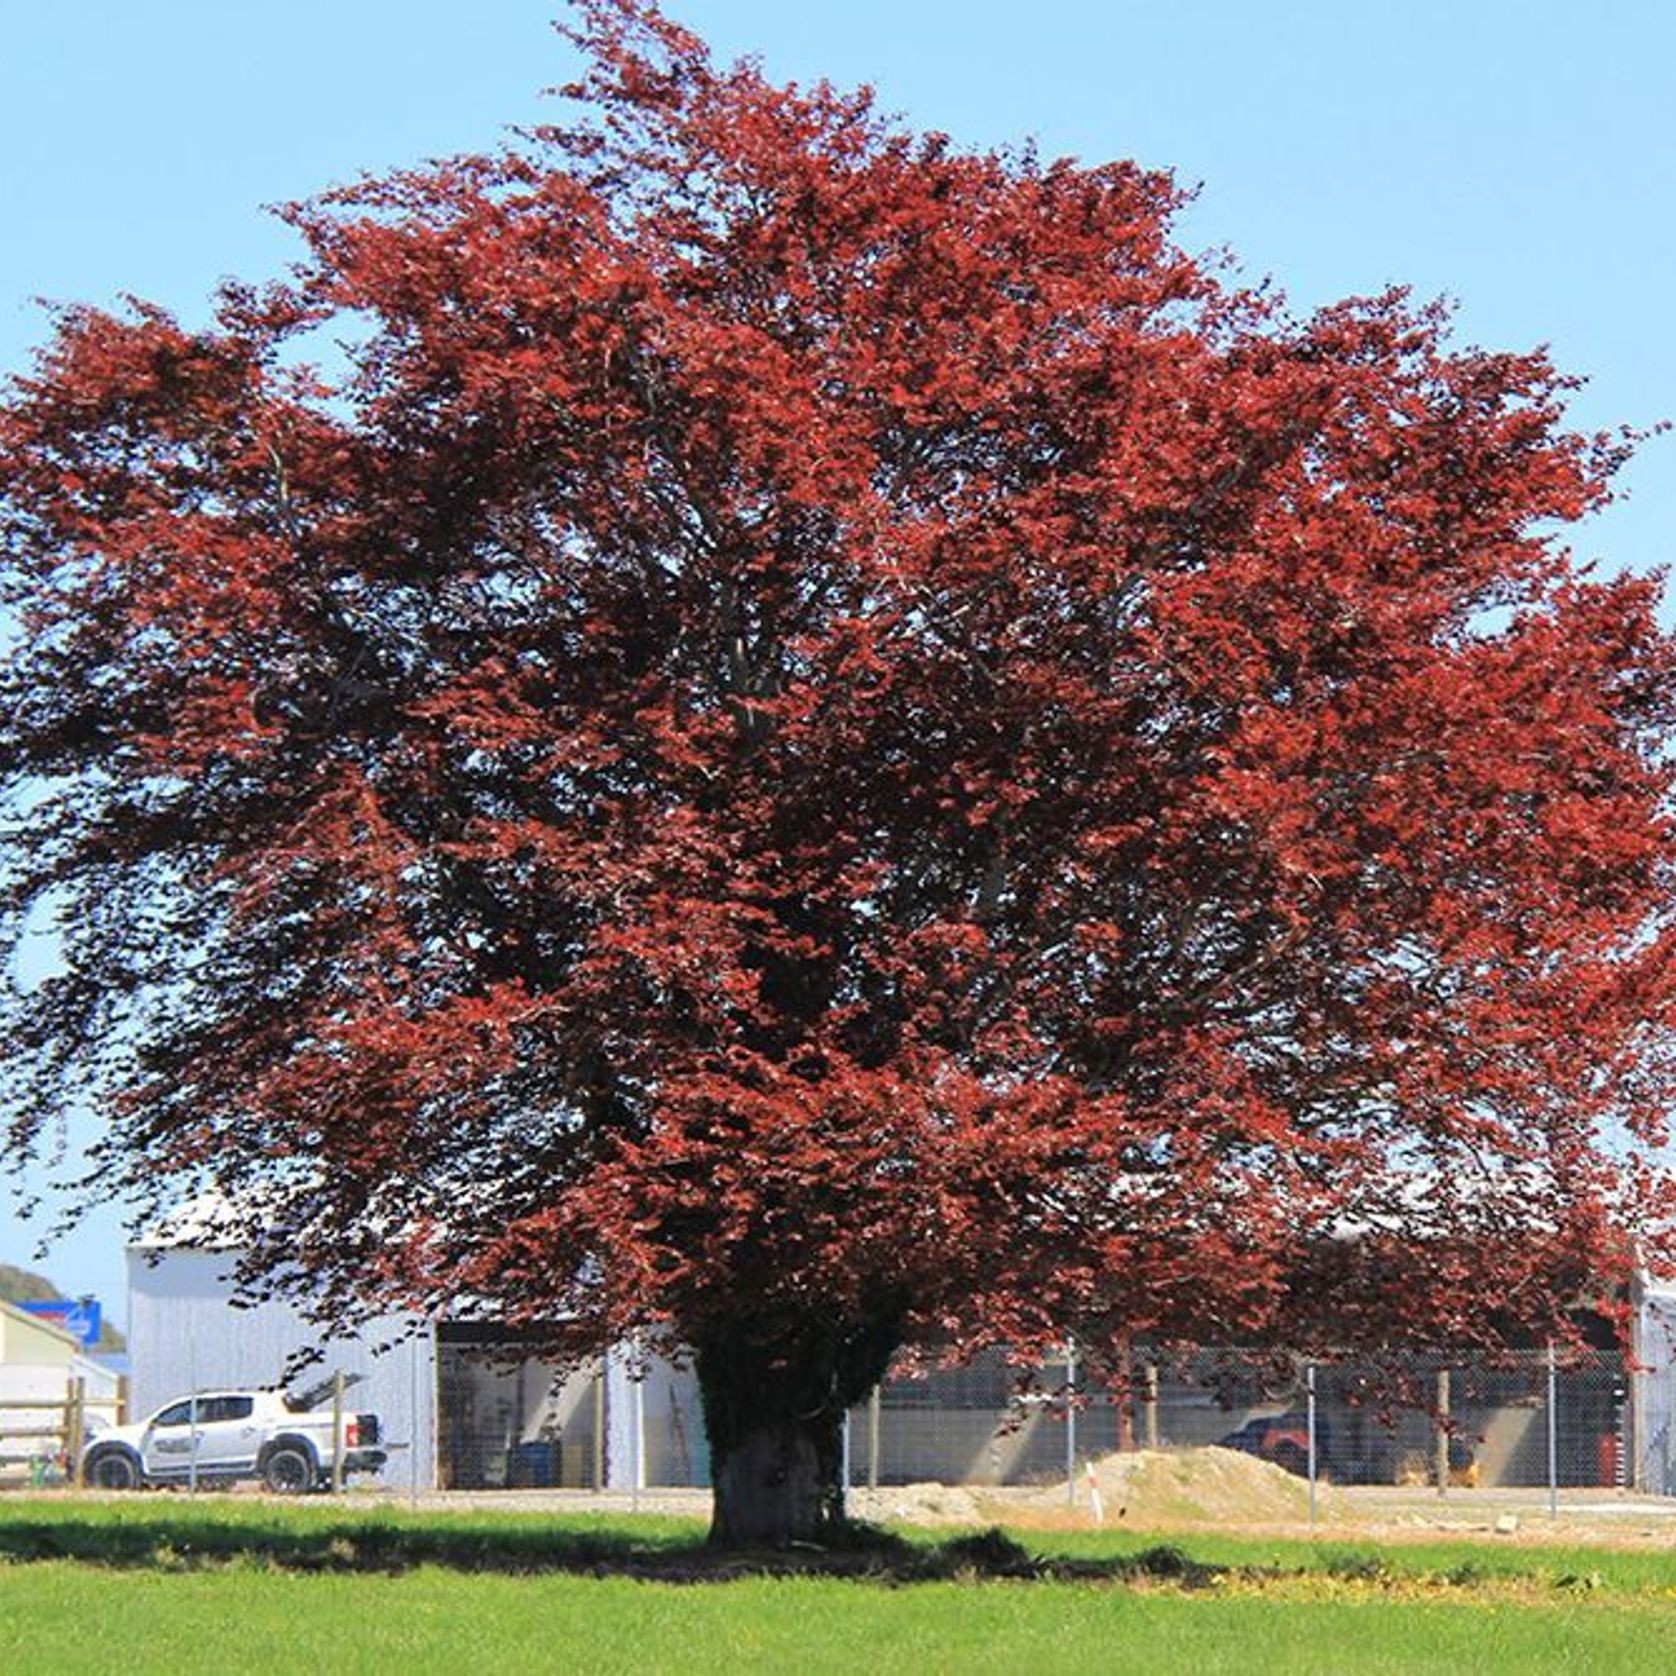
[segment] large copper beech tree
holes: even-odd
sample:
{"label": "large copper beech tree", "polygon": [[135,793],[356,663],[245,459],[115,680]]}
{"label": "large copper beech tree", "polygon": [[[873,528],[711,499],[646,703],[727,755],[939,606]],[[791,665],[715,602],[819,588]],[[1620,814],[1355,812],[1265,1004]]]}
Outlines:
{"label": "large copper beech tree", "polygon": [[972,153],[880,118],[865,95],[772,86],[752,64],[728,69],[638,0],[590,0],[575,124],[523,136],[509,150],[374,179],[287,211],[308,252],[285,284],[225,287],[204,331],[146,305],[72,309],[0,413],[4,596],[16,628],[1,691],[7,938],[59,924],[63,969],[10,991],[6,1069],[14,1159],[52,1146],[53,1113],[88,1099],[107,1123],[89,1191],[170,1200],[213,1186],[243,1219],[247,1283],[309,1289],[328,1313],[397,1300],[535,1324],[576,1355],[635,1333],[689,1350],[703,1390],[722,1540],[816,1535],[837,1518],[837,1422],[903,1348],[1036,1350],[1073,1332],[1092,1358],[1125,1341],[1486,1342],[1553,1328],[1568,1303],[1659,1233],[1669,1205],[1652,1157],[1669,1088],[1672,655],[1648,580],[1590,580],[1560,534],[1602,499],[1621,447],[1564,428],[1564,384],[1543,356],[1452,349],[1442,316],[1389,294],[1298,317],[1171,242],[1181,195],[1166,174]]}

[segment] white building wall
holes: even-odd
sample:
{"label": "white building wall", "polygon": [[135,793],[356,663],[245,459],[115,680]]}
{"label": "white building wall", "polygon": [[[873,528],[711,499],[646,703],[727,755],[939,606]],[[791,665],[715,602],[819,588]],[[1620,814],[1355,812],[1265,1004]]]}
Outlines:
{"label": "white building wall", "polygon": [[74,1379],[83,1380],[86,1405],[113,1420],[119,1395],[120,1377],[104,1366],[77,1355],[64,1364],[0,1364],[0,1402],[44,1401],[63,1405],[68,1382]]}
{"label": "white building wall", "polygon": [[[40,1456],[54,1455],[62,1448],[69,1380],[82,1379],[87,1425],[94,1426],[115,1424],[119,1417],[119,1378],[110,1370],[77,1354],[64,1363],[0,1363],[0,1474]],[[38,1435],[50,1429],[58,1436]]]}
{"label": "white building wall", "polygon": [[676,1364],[653,1354],[637,1361],[628,1346],[615,1347],[607,1356],[605,1367],[607,1430],[606,1460],[607,1486],[616,1490],[668,1485],[709,1486],[710,1461],[697,1380],[690,1364]]}
{"label": "white building wall", "polygon": [[[232,1307],[234,1252],[139,1246],[129,1252],[130,1414],[138,1419],[195,1390],[311,1384],[338,1370],[366,1375],[346,1394],[349,1407],[378,1413],[391,1460],[376,1482],[393,1491],[436,1488],[440,1482],[438,1353],[434,1326],[403,1315],[378,1320],[356,1337],[327,1342],[322,1356],[292,1378],[299,1356],[322,1345],[319,1330],[291,1305],[277,1297],[247,1308]],[[621,1346],[606,1358],[603,1396],[605,1481],[610,1486],[693,1484],[709,1483],[709,1459],[696,1383],[691,1368],[647,1357],[643,1379],[632,1378],[630,1354]],[[514,1420],[501,1442],[540,1435],[544,1421],[555,1418],[572,1452],[586,1441],[587,1460],[566,1460],[566,1482],[591,1483],[595,1399],[593,1369],[584,1369],[553,1392],[551,1369],[534,1362],[524,1369],[484,1367],[474,1376],[491,1396],[516,1392]]]}
{"label": "white building wall", "polygon": [[[136,1248],[128,1254],[131,1412],[138,1419],[173,1400],[206,1389],[312,1384],[338,1371],[364,1376],[346,1394],[347,1407],[378,1413],[390,1460],[376,1481],[388,1489],[432,1488],[435,1484],[436,1382],[434,1334],[429,1324],[399,1314],[381,1318],[353,1337],[324,1340],[319,1330],[286,1301],[275,1298],[249,1308],[233,1308],[232,1253],[211,1251]],[[300,1373],[295,1372],[300,1357],[316,1348],[324,1353]]]}
{"label": "white building wall", "polygon": [[1634,1352],[1638,1367],[1633,1374],[1633,1400],[1634,1487],[1656,1494],[1676,1495],[1676,1293],[1669,1289],[1646,1287],[1639,1298],[1635,1327]]}

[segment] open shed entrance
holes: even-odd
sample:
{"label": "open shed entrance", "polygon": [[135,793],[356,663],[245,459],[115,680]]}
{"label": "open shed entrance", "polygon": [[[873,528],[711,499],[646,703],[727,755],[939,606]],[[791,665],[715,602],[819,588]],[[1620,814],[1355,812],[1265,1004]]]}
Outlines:
{"label": "open shed entrance", "polygon": [[439,1323],[437,1330],[439,1487],[458,1490],[564,1487],[600,1488],[604,1481],[604,1378],[600,1368],[564,1373],[556,1364],[531,1355],[528,1336],[474,1323]]}

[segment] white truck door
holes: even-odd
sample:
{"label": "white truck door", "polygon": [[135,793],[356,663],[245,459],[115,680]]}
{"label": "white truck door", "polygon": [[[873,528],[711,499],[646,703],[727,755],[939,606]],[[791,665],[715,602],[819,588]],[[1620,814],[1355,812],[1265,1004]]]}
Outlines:
{"label": "white truck door", "polygon": [[143,1468],[147,1476],[156,1478],[185,1477],[189,1475],[193,1438],[191,1419],[192,1403],[190,1399],[169,1405],[157,1413],[148,1424],[141,1442]]}
{"label": "white truck door", "polygon": [[254,1416],[254,1399],[249,1395],[204,1396],[198,1402],[198,1469],[200,1473],[221,1476],[247,1474],[253,1470],[260,1440],[260,1430]]}

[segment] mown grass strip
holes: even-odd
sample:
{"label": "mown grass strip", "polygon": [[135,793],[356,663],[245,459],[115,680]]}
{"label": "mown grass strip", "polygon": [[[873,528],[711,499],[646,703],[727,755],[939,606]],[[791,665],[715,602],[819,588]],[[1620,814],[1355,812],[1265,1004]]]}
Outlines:
{"label": "mown grass strip", "polygon": [[1549,1597],[1532,1601],[1401,1598],[1340,1580],[1335,1598],[1158,1587],[1126,1589],[1059,1581],[938,1583],[908,1589],[830,1578],[748,1578],[715,1588],[676,1588],[617,1577],[467,1575],[425,1567],[397,1576],[286,1574],[240,1567],[189,1574],[110,1570],[50,1561],[0,1572],[0,1668],[68,1675],[118,1670],[138,1676],[242,1676],[243,1672],[331,1671],[337,1676],[416,1672],[552,1670],[591,1676],[630,1672],[824,1673],[909,1670],[930,1676],[1036,1665],[1069,1672],[1191,1671],[1200,1676],[1319,1670],[1338,1676],[1446,1676],[1658,1670],[1676,1656],[1676,1608],[1649,1600]]}
{"label": "mown grass strip", "polygon": [[237,1498],[0,1502],[0,1565],[19,1567],[58,1561],[105,1568],[176,1573],[234,1567],[308,1573],[403,1573],[422,1568],[519,1576],[568,1573],[682,1583],[723,1582],[758,1576],[829,1576],[907,1585],[986,1579],[1193,1590],[1312,1589],[1319,1595],[1410,1594],[1669,1596],[1676,1585],[1676,1559],[1665,1551],[1502,1547],[1466,1541],[1376,1547],[1201,1534],[1163,1543],[1134,1533],[857,1531],[851,1541],[826,1548],[742,1554],[708,1549],[702,1524],[690,1519],[511,1512],[423,1512],[322,1501],[286,1505]]}

